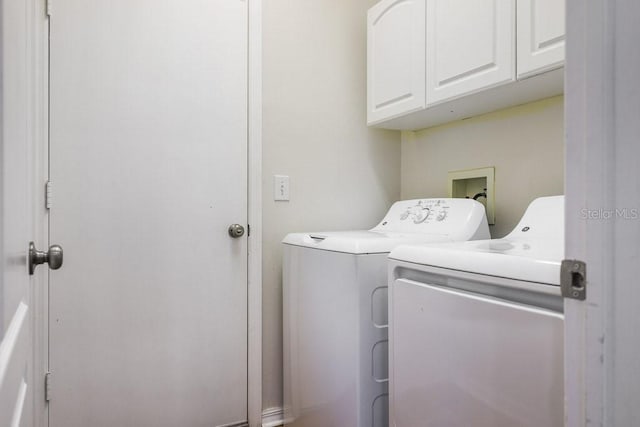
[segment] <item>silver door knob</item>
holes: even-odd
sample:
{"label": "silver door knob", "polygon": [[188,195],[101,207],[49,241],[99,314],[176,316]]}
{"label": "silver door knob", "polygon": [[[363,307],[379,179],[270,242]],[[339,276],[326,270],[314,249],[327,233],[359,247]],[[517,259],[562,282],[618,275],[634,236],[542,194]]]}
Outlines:
{"label": "silver door knob", "polygon": [[58,245],[52,245],[47,252],[37,250],[34,243],[30,241],[29,248],[28,262],[29,264],[29,274],[33,275],[36,266],[44,263],[48,263],[50,269],[55,270],[59,269],[63,263],[63,249]]}
{"label": "silver door knob", "polygon": [[244,227],[242,225],[238,224],[231,224],[233,225],[229,226],[228,231],[229,235],[233,238],[238,238],[244,235],[245,231]]}

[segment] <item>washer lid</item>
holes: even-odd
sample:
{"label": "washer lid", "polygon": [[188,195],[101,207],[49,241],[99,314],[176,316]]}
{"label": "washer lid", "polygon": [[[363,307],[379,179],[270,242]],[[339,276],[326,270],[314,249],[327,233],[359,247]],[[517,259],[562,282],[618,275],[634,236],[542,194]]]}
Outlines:
{"label": "washer lid", "polygon": [[396,260],[480,274],[555,285],[560,285],[560,265],[564,255],[564,196],[538,198],[533,201],[514,230],[503,239],[483,240],[434,245],[407,246],[403,245],[394,249],[389,257]]}
{"label": "washer lid", "polygon": [[414,244],[427,243],[450,242],[451,240],[447,235],[412,233],[403,233],[383,232],[363,230],[359,231],[330,232],[308,233],[293,233],[289,234],[284,238],[283,243],[289,245],[300,246],[323,250],[356,254],[388,253],[397,246],[403,244]]}

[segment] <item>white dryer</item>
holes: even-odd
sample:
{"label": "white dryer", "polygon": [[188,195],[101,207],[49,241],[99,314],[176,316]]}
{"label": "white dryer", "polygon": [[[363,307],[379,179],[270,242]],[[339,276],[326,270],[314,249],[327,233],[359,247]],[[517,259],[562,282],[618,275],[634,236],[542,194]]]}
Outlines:
{"label": "white dryer", "polygon": [[290,426],[355,427],[388,426],[387,257],[392,248],[403,243],[443,242],[490,238],[484,207],[476,201],[465,199],[423,199],[396,202],[377,226],[367,231],[304,233],[288,234],[284,240],[283,282],[284,384],[285,424]]}
{"label": "white dryer", "polygon": [[564,425],[563,364],[563,303],[560,290],[560,268],[564,250],[564,197],[541,197],[533,201],[514,230],[503,239],[450,244],[399,246],[389,255],[390,415],[393,427],[429,426],[434,427],[560,427]]}

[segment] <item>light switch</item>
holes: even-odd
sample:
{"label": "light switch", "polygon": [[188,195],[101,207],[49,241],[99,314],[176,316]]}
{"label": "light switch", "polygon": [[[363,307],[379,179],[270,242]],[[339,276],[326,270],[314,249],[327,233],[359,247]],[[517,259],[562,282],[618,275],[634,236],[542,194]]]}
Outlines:
{"label": "light switch", "polygon": [[289,176],[281,175],[274,175],[274,201],[289,201]]}

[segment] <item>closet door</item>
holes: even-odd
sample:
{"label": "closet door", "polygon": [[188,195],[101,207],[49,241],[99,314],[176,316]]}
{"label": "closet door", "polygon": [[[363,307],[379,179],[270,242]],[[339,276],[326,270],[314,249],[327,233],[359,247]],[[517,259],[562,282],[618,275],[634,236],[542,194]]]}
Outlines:
{"label": "closet door", "polygon": [[247,224],[247,0],[56,0],[51,14],[50,172],[55,194],[50,213],[50,240],[64,247],[65,266],[50,278],[50,371],[54,391],[49,406],[51,427],[144,427],[247,426],[247,235],[230,237],[229,224]]}
{"label": "closet door", "polygon": [[425,108],[425,0],[383,0],[369,10],[367,22],[368,51],[367,56],[368,111],[367,118],[368,124],[374,124],[384,120]]}
{"label": "closet door", "polygon": [[37,165],[34,153],[38,149],[35,133],[35,119],[38,108],[32,101],[38,98],[35,92],[34,65],[34,20],[29,15],[31,2],[20,0],[5,0],[0,3],[0,427],[31,427],[35,425],[34,415],[42,397],[34,394],[43,378],[34,376],[40,372],[34,362],[36,343],[36,326],[40,320],[35,297],[38,293],[37,286],[43,286],[47,265],[40,266],[35,275],[30,275],[27,263],[29,242],[35,240],[41,250],[47,248],[37,232],[42,210],[35,203],[38,198],[35,191],[40,189],[40,185],[35,183]]}
{"label": "closet door", "polygon": [[427,64],[426,84],[427,88],[427,106],[476,92],[497,85],[514,80],[515,74],[515,0],[427,0],[427,30],[426,34]]}

